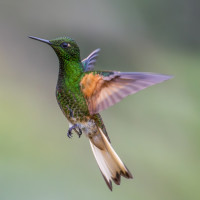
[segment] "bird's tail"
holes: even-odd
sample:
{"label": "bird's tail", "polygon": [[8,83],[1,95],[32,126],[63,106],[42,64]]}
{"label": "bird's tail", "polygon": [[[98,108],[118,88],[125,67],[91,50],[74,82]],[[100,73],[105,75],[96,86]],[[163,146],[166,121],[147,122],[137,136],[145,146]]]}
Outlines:
{"label": "bird's tail", "polygon": [[120,183],[121,175],[129,179],[129,178],[133,178],[131,173],[123,163],[112,147],[110,143],[106,137],[101,129],[99,127],[99,133],[91,138],[90,139],[90,144],[94,155],[104,179],[108,186],[111,191],[112,191],[112,179],[118,186]]}

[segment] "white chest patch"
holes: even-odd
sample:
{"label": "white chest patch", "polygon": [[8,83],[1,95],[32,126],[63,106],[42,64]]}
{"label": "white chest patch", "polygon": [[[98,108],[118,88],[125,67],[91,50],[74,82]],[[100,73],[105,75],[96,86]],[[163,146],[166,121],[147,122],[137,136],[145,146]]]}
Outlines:
{"label": "white chest patch", "polygon": [[[89,120],[88,122],[82,123],[78,122],[80,123],[77,123],[78,126],[87,137],[91,137],[95,135],[97,133],[97,129],[96,125],[93,120]],[[70,129],[73,125],[70,121],[69,123],[69,127]]]}

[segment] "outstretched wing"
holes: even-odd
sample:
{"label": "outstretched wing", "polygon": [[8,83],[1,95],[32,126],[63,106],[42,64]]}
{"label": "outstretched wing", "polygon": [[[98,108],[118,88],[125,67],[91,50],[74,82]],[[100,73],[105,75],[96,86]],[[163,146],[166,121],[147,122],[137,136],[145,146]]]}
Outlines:
{"label": "outstretched wing", "polygon": [[80,86],[83,93],[86,99],[89,111],[91,115],[92,115],[106,109],[120,101],[127,96],[135,93],[148,87],[172,78],[172,76],[168,76],[166,75],[149,73],[135,72],[106,72],[94,72],[86,73],[80,82]]}
{"label": "outstretched wing", "polygon": [[98,54],[100,51],[100,49],[97,49],[93,51],[88,57],[83,60],[82,61],[83,66],[84,68],[84,72],[93,70],[94,66],[96,62],[97,56],[98,58]]}

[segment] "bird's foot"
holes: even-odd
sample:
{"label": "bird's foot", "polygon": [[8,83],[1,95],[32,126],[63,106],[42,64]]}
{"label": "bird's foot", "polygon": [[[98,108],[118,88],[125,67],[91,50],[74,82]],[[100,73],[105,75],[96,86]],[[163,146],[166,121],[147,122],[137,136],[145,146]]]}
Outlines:
{"label": "bird's foot", "polygon": [[72,136],[72,130],[69,129],[67,133],[67,135],[70,139]]}
{"label": "bird's foot", "polygon": [[78,137],[80,138],[82,134],[82,130],[78,127],[79,131],[77,131]]}
{"label": "bird's foot", "polygon": [[[72,136],[72,130],[74,130],[77,134],[79,137],[80,138],[82,134],[82,130],[80,128],[78,124],[74,124],[73,126],[69,128],[67,135],[70,139]],[[78,131],[77,129],[78,127]]]}

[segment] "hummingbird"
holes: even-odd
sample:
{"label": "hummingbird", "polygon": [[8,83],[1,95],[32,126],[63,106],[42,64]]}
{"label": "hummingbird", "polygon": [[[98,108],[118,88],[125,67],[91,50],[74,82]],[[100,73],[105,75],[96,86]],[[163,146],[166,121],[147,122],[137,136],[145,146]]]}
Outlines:
{"label": "hummingbird", "polygon": [[112,192],[112,180],[115,184],[120,185],[121,177],[122,176],[128,179],[134,178],[131,173],[112,147],[110,140],[101,116],[99,113],[104,110],[117,103],[127,96],[135,93],[148,87],[167,80],[173,77],[167,75],[144,72],[130,72],[108,71],[96,71],[94,68],[100,49],[96,49],[85,59],[81,60],[79,47],[75,41],[69,37],[61,37],[50,40],[42,39],[37,37],[29,36],[29,38],[45,43],[51,46],[57,55],[59,62],[59,72],[56,89],[56,98],[60,108],[67,119],[69,123],[69,127],[67,135],[70,139],[72,137],[73,131],[80,137],[84,133],[88,139],[99,168],[108,187]]}

